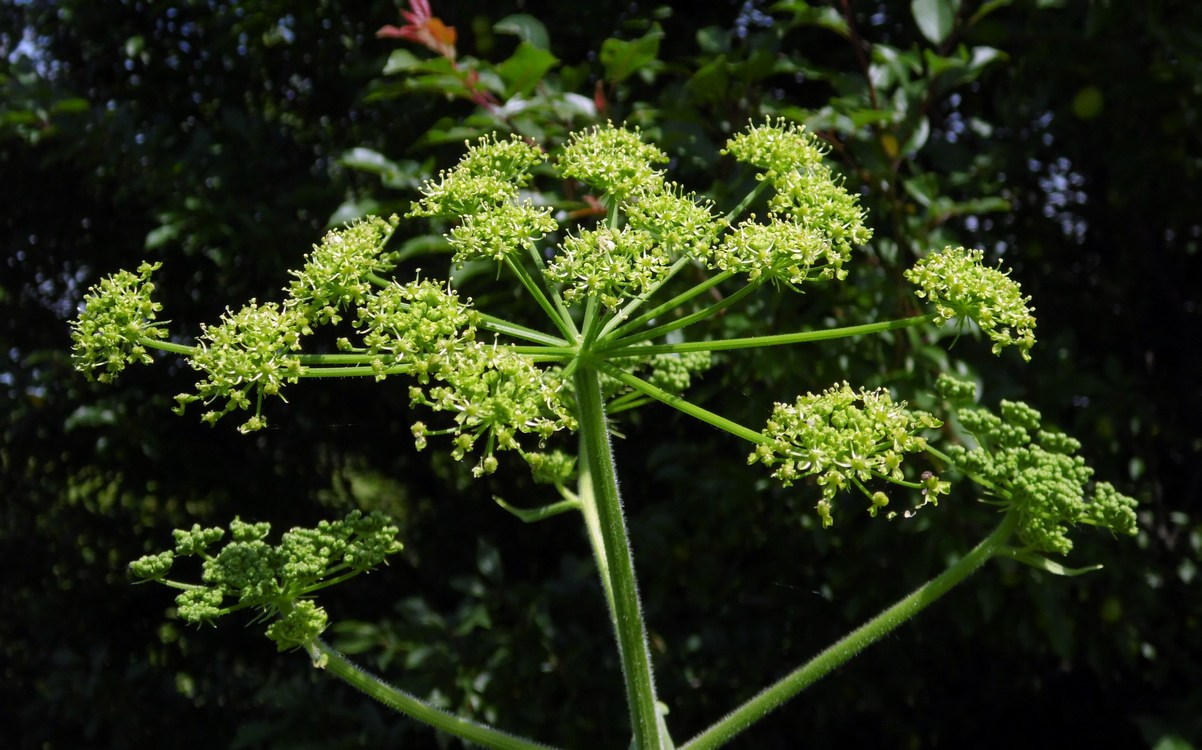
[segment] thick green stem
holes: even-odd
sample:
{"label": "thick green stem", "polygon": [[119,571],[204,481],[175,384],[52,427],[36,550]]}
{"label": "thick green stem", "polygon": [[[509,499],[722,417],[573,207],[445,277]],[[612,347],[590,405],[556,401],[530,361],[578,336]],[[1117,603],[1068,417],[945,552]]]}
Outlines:
{"label": "thick green stem", "polygon": [[309,651],[314,663],[371,697],[401,713],[433,726],[442,731],[482,746],[504,750],[546,750],[549,746],[514,736],[455,715],[433,706],[406,692],[391,686],[357,666],[339,652],[318,639],[309,645]]}
{"label": "thick green stem", "polygon": [[683,746],[680,750],[706,750],[719,747],[815,682],[843,664],[933,603],[995,556],[1002,553],[1017,524],[1017,516],[1009,512],[994,531],[966,555],[942,573],[829,647],[799,668],[763,691]]}
{"label": "thick green stem", "polygon": [[[650,656],[637,589],[632,556],[628,541],[611,449],[598,372],[589,364],[583,361],[573,374],[579,409],[579,430],[587,469],[613,592],[613,614],[636,750],[662,749]],[[587,503],[585,488],[581,487],[581,501]]]}

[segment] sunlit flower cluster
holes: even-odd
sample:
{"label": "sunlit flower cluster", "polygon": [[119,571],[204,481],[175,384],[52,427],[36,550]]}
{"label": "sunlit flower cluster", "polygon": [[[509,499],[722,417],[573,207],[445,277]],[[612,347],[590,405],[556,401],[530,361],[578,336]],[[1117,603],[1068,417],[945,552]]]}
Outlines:
{"label": "sunlit flower cluster", "polygon": [[651,235],[666,254],[672,257],[685,256],[707,262],[726,222],[712,213],[712,203],[707,200],[702,200],[672,183],[665,183],[663,189],[642,194],[625,208],[628,226],[646,232]]}
{"label": "sunlit flower cluster", "polygon": [[393,282],[370,297],[359,310],[357,324],[369,353],[381,355],[376,363],[382,379],[384,367],[403,365],[409,368],[408,373],[423,383],[446,366],[449,358],[458,350],[475,339],[475,327],[480,315],[444,284],[428,280],[419,280],[405,284]]}
{"label": "sunlit flower cluster", "polygon": [[264,396],[278,396],[285,383],[295,383],[303,371],[293,354],[301,348],[301,336],[306,323],[300,313],[273,303],[258,304],[253,300],[239,311],[225,313],[219,326],[204,326],[196,350],[188,362],[205,375],[196,385],[196,392],[176,395],[180,412],[188,403],[199,402],[210,405],[217,401],[219,406],[205,413],[201,419],[211,424],[232,411],[254,408],[254,415],[239,428],[243,433],[261,429],[267,424],[261,413],[261,401]]}
{"label": "sunlit flower cluster", "polygon": [[725,237],[713,254],[715,265],[722,270],[745,273],[750,281],[763,280],[797,287],[809,280],[823,278],[843,278],[847,275],[842,265],[849,260],[849,252],[832,243],[825,235],[793,220],[772,215],[766,223],[757,222],[754,217],[735,226]]}
{"label": "sunlit flower cluster", "polygon": [[75,368],[102,382],[112,382],[128,364],[152,362],[144,344],[144,339],[161,340],[167,337],[166,329],[154,321],[162,306],[151,298],[155,287],[149,277],[161,264],[143,263],[135,274],[124,270],[101,280],[84,298],[83,310],[72,323]]}
{"label": "sunlit flower cluster", "polygon": [[666,163],[669,157],[660,149],[643,141],[638,131],[612,126],[613,123],[574,133],[557,160],[557,170],[563,177],[580,180],[606,195],[621,202],[645,193],[662,192],[664,182],[663,171],[655,169],[652,165]]}
{"label": "sunlit flower cluster", "polygon": [[452,261],[459,267],[469,260],[485,260],[502,261],[505,257],[521,253],[526,248],[557,229],[558,225],[549,207],[535,207],[528,201],[520,203],[506,203],[464,216],[461,223],[451,230],[448,240],[455,253]]}
{"label": "sunlit flower cluster", "polygon": [[959,319],[971,319],[993,342],[993,351],[996,355],[1006,346],[1017,346],[1025,360],[1030,360],[1029,351],[1036,341],[1034,333],[1036,322],[1029,304],[1031,298],[1022,296],[1021,287],[1000,269],[983,266],[983,251],[948,247],[943,251],[930,254],[905,272],[906,278],[917,286],[916,296],[927,299],[934,306],[938,322]]}
{"label": "sunlit flower cluster", "polygon": [[372,290],[369,275],[387,273],[392,267],[392,262],[381,252],[400,219],[394,215],[388,220],[378,217],[372,217],[329,232],[307,257],[304,266],[299,270],[290,272],[295,277],[287,289],[289,298],[285,305],[300,310],[311,324],[338,323],[343,311],[361,303]]}
{"label": "sunlit flower cluster", "polygon": [[[805,477],[813,477],[822,488],[823,498],[817,508],[825,526],[832,523],[831,500],[841,490],[855,487],[873,500],[873,512],[883,504],[863,484],[875,478],[895,482],[904,482],[902,463],[905,454],[924,450],[927,446],[922,431],[940,426],[941,422],[926,412],[909,410],[904,402],[894,402],[886,389],[854,391],[846,382],[820,393],[801,395],[794,404],[777,403],[763,433],[766,439],[749,457],[749,463],[763,463],[786,487]],[[938,496],[948,491],[948,484],[927,473],[923,479],[924,503],[936,503]]]}
{"label": "sunlit flower cluster", "polygon": [[530,169],[546,160],[545,153],[515,135],[505,140],[481,138],[452,170],[441,172],[439,182],[429,181],[422,188],[423,198],[414,205],[409,216],[445,216],[460,217],[479,212],[490,207],[494,208],[516,200],[520,192],[530,181]]}
{"label": "sunlit flower cluster", "polygon": [[751,127],[730,139],[724,151],[742,162],[760,168],[759,179],[771,183],[774,192],[768,203],[771,213],[786,216],[807,230],[824,236],[832,246],[834,255],[845,258],[850,254],[853,245],[863,245],[871,239],[872,231],[864,224],[865,212],[858,202],[858,196],[850,195],[823,160],[828,148],[802,127],[782,120]]}
{"label": "sunlit flower cluster", "polygon": [[459,461],[483,438],[483,456],[473,471],[477,476],[494,472],[498,464],[493,452],[498,449],[523,452],[516,436],[522,433],[536,435],[540,444],[560,429],[575,429],[576,422],[562,395],[563,385],[554,371],[537,368],[528,359],[503,348],[477,342],[465,346],[451,355],[436,374],[438,384],[410,387],[412,403],[454,414],[454,425],[434,431],[421,422],[414,425],[413,432],[419,448],[424,447],[428,434],[453,434],[452,456]]}
{"label": "sunlit flower cluster", "polygon": [[624,300],[640,296],[652,290],[663,279],[673,260],[649,232],[627,227],[616,230],[605,225],[568,236],[545,270],[546,277],[556,283],[564,285],[563,294],[565,301],[574,302],[593,295],[610,308],[617,308]]}

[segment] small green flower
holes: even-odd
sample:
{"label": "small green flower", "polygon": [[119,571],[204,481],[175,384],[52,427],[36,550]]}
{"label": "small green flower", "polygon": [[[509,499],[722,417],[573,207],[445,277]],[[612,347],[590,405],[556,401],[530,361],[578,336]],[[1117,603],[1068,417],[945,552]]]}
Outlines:
{"label": "small green flower", "polygon": [[460,300],[456,292],[432,280],[417,280],[406,284],[394,282],[370,297],[359,310],[355,326],[362,332],[364,342],[370,353],[383,355],[380,365],[410,365],[410,373],[423,383],[445,366],[449,356],[474,340],[479,314],[466,302]]}
{"label": "small green flower", "polygon": [[[794,404],[777,403],[763,433],[767,440],[749,456],[749,463],[762,462],[786,487],[804,477],[813,476],[823,489],[825,505],[824,521],[830,519],[830,500],[841,490],[854,486],[873,500],[873,509],[880,506],[863,484],[875,478],[895,482],[905,481],[901,465],[904,454],[925,450],[927,441],[918,433],[940,426],[941,422],[925,412],[908,410],[904,402],[895,403],[885,389],[855,391],[845,382],[821,393],[800,395]],[[938,495],[946,493],[947,486],[924,476],[924,503],[935,503]]]}
{"label": "small green flower", "polygon": [[519,434],[531,434],[537,437],[540,445],[553,434],[562,429],[574,430],[577,422],[562,398],[563,385],[555,371],[539,369],[526,358],[500,347],[474,342],[453,353],[442,367],[430,374],[446,385],[433,385],[424,389],[415,386],[410,390],[412,401],[439,411],[455,414],[454,425],[441,430],[415,429],[415,437],[421,445],[429,434],[454,435],[452,457],[461,461],[481,437],[485,444],[482,459],[473,471],[477,476],[494,471],[498,463],[492,453],[497,449],[523,452],[517,438]]}
{"label": "small green flower", "polygon": [[782,118],[760,125],[753,125],[731,138],[722,153],[732,155],[739,161],[757,167],[761,170],[762,178],[773,182],[797,171],[805,171],[821,163],[827,151],[817,137],[806,131],[805,127],[789,123]]}
{"label": "small green flower", "polygon": [[654,169],[652,165],[668,162],[668,156],[658,148],[643,141],[638,130],[630,130],[609,124],[574,133],[558,158],[556,168],[559,174],[566,178],[577,179],[620,202],[645,194],[663,192],[664,188],[663,171]]}
{"label": "small green flower", "polygon": [[785,216],[810,232],[822,235],[831,246],[835,255],[844,258],[850,255],[853,245],[863,245],[871,239],[873,231],[864,224],[866,214],[855,195],[850,195],[822,160],[828,149],[818,138],[800,126],[780,120],[753,127],[731,138],[723,152],[760,169],[759,178],[771,184],[775,192],[769,202],[769,209],[772,213]]}
{"label": "small green flower", "polygon": [[151,298],[155,288],[149,278],[162,264],[142,263],[136,274],[124,270],[103,279],[86,294],[80,315],[72,323],[73,358],[76,369],[102,382],[109,383],[129,364],[140,363],[149,364],[152,360],[145,346],[146,340],[162,340],[167,338],[167,331],[155,323],[155,316],[163,307]]}
{"label": "small green flower", "polygon": [[983,251],[947,247],[943,252],[932,253],[905,272],[905,277],[919,288],[914,293],[921,298],[927,298],[934,307],[939,323],[955,319],[971,319],[994,341],[993,352],[998,355],[1005,346],[1018,346],[1025,361],[1030,359],[1029,351],[1036,341],[1034,333],[1036,322],[1029,306],[1030,298],[1022,295],[1020,286],[1003,271],[983,266]]}
{"label": "small green flower", "polygon": [[240,431],[247,432],[262,428],[266,423],[260,413],[262,397],[278,396],[286,383],[296,383],[303,370],[293,353],[299,350],[302,331],[307,328],[304,317],[297,311],[271,303],[260,305],[252,301],[237,312],[224,314],[220,325],[204,326],[196,351],[188,361],[193,368],[206,374],[197,384],[195,394],[177,395],[177,411],[181,413],[188,403],[199,402],[207,404],[224,400],[223,407],[205,413],[201,419],[211,424],[232,411],[254,408],[254,416],[240,427]]}
{"label": "small green flower", "polygon": [[674,184],[668,182],[662,190],[642,193],[626,207],[626,216],[629,227],[649,233],[665,255],[673,258],[684,256],[707,263],[714,247],[726,224],[725,220],[712,214],[713,204],[707,200],[701,200]]}

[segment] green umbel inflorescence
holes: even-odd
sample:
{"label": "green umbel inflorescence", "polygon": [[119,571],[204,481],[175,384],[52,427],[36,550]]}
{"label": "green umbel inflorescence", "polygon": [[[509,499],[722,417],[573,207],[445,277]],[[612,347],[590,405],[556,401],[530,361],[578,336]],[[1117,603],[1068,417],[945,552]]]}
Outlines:
{"label": "green umbel inflorescence", "polygon": [[1034,331],[1036,323],[1029,304],[1031,298],[1023,296],[1019,285],[1000,269],[983,266],[983,251],[949,247],[941,252],[932,253],[905,272],[906,278],[917,286],[916,296],[928,299],[935,308],[938,322],[972,319],[994,343],[993,351],[996,355],[1006,346],[1017,346],[1025,360],[1030,360],[1029,350],[1035,343]]}
{"label": "green umbel inflorescence", "polygon": [[[980,482],[999,498],[997,502],[1018,515],[1017,533],[1021,542],[1033,552],[1067,554],[1073,547],[1068,533],[1074,525],[1084,524],[1097,526],[1130,536],[1136,533],[1135,500],[1118,492],[1112,485],[1102,482],[1090,485],[1093,471],[1077,453],[1080,442],[1060,431],[1042,428],[1042,414],[1024,403],[1002,400],[996,413],[982,407],[963,405],[957,411],[960,422],[976,440],[976,446],[952,446],[947,451],[948,456],[970,477]],[[938,383],[939,392],[952,403],[966,404],[976,386],[943,374]]]}
{"label": "green umbel inflorescence", "polygon": [[409,216],[443,216],[462,217],[512,202],[531,179],[530,170],[545,160],[546,156],[540,149],[527,143],[516,135],[508,139],[482,138],[472,147],[455,168],[441,173],[438,182],[428,182],[422,187],[423,197],[412,209]]}
{"label": "green umbel inflorescence", "polygon": [[161,340],[167,337],[166,329],[154,321],[162,305],[151,299],[155,286],[150,280],[151,275],[162,263],[143,263],[136,273],[121,271],[102,280],[85,295],[83,310],[72,323],[72,337],[75,368],[102,382],[112,382],[127,364],[142,363],[149,364],[152,360],[145,346],[146,340]]}
{"label": "green umbel inflorescence", "polygon": [[[638,347],[673,330],[672,316],[689,321],[684,305],[708,288],[707,282],[641,318],[635,311],[688,267],[744,277],[747,286],[727,297],[735,299],[764,282],[795,289],[818,280],[844,278],[853,245],[870,239],[863,210],[823,162],[826,149],[815,136],[781,119],[752,126],[728,140],[725,152],[756,170],[767,199],[767,217],[746,214],[759,188],[728,216],[716,215],[713,204],[664,179],[665,152],[643,140],[640,131],[608,124],[575,133],[553,159],[520,137],[483,138],[469,145],[459,164],[424,185],[410,216],[452,218],[448,236],[456,265],[479,260],[499,262],[514,273],[552,321],[553,334],[481,315],[444,282],[387,280],[393,261],[385,249],[399,219],[368,219],[328,233],[293,274],[282,302],[251,302],[203,328],[193,347],[165,343],[166,332],[154,320],[160,306],[150,298],[152,265],[114,275],[90,292],[73,332],[78,367],[107,381],[129,363],[149,360],[149,346],[179,350],[202,375],[194,392],[178,396],[179,408],[203,402],[210,424],[233,412],[248,412],[242,432],[265,426],[262,404],[302,376],[413,376],[412,401],[450,417],[439,424],[413,426],[419,446],[433,435],[449,435],[457,459],[479,448],[478,475],[496,468],[495,450],[511,450],[530,457],[554,431],[574,429],[573,397],[562,374],[598,352],[612,352],[613,365],[628,373],[650,372],[605,393],[617,411],[680,392],[709,355],[695,348],[675,352],[662,343],[652,355],[639,355]],[[1003,272],[981,266],[981,251],[948,250],[928,256],[908,273],[942,320],[970,317],[1000,346],[1031,347],[1035,322],[1017,286]],[[812,473],[824,486],[824,499],[850,483],[870,495],[874,512],[884,504],[862,484],[873,475],[900,482],[899,454],[921,448],[916,436],[865,443],[872,432],[854,419],[841,447],[823,446],[814,435],[771,434],[767,439],[778,448],[759,455],[785,482]],[[531,186],[536,171],[579,183],[606,205],[603,220],[555,212]],[[839,395],[845,415],[824,417],[829,430],[842,430],[848,414],[892,414],[879,393],[853,395],[847,386],[779,408],[772,424],[788,425],[792,409],[815,409]],[[359,336],[338,338],[339,354],[302,354],[302,345],[317,325],[343,325]],[[922,486],[932,500],[944,486],[933,480]],[[481,341],[481,325],[494,332],[494,342]],[[538,444],[522,447],[523,433]],[[500,339],[516,335],[519,346]]]}
{"label": "green umbel inflorescence", "polygon": [[330,231],[306,258],[301,270],[289,272],[295,277],[287,289],[288,299],[286,306],[301,311],[307,322],[314,325],[339,322],[343,311],[361,304],[373,292],[369,276],[387,273],[394,265],[382,251],[400,219],[394,215],[387,220],[376,216],[353,223],[339,230]]}
{"label": "green umbel inflorescence", "polygon": [[[268,543],[269,523],[247,523],[235,518],[229,526],[227,543],[218,545],[227,535],[226,529],[195,526],[191,529],[175,531],[175,549],[139,558],[130,565],[131,574],[138,579],[160,581],[183,590],[176,599],[179,617],[190,623],[210,623],[218,617],[243,609],[258,609],[261,617],[271,621],[266,633],[283,650],[306,646],[321,634],[328,620],[326,612],[307,597],[322,588],[384,564],[387,558],[403,549],[397,538],[398,528],[386,515],[353,511],[340,521],[321,521],[316,528],[295,528],[285,533],[277,544]],[[167,577],[177,559],[195,556],[202,559],[201,584],[178,583]]]}
{"label": "green umbel inflorescence", "polygon": [[195,402],[220,406],[204,413],[202,419],[210,425],[232,411],[254,409],[254,414],[239,429],[245,433],[266,427],[266,421],[260,410],[263,396],[279,396],[284,384],[297,382],[302,373],[302,367],[292,354],[300,350],[302,333],[308,325],[300,311],[273,303],[258,304],[253,300],[239,311],[223,315],[220,325],[204,327],[196,349],[189,361],[194,368],[205,374],[196,385],[196,393],[177,394],[178,411]]}
{"label": "green umbel inflorescence", "polygon": [[[817,508],[825,526],[832,524],[831,501],[839,491],[854,487],[870,498],[872,514],[887,503],[879,492],[871,494],[864,483],[877,479],[898,483],[906,482],[901,462],[906,454],[925,450],[927,442],[920,432],[941,426],[941,422],[928,413],[907,409],[905,402],[894,402],[886,389],[854,391],[845,381],[819,394],[810,393],[798,397],[794,404],[777,403],[763,433],[766,439],[748,458],[749,463],[763,463],[786,487],[805,477],[814,477],[822,488],[823,498]],[[948,484],[927,473],[920,484],[925,503],[937,503],[938,496],[948,491]]]}
{"label": "green umbel inflorescence", "polygon": [[847,258],[854,245],[863,245],[871,239],[872,231],[864,224],[865,211],[858,203],[858,198],[848,193],[823,160],[828,148],[801,126],[778,120],[749,128],[730,139],[724,152],[732,155],[740,161],[760,168],[758,178],[772,185],[774,192],[768,203],[773,215],[786,217],[808,231],[821,234],[832,247],[826,252],[832,257]]}

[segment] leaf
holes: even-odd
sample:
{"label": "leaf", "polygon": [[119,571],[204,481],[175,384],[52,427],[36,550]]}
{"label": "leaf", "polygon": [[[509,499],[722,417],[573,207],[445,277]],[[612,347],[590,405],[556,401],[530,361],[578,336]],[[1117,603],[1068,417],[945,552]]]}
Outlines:
{"label": "leaf", "polygon": [[550,50],[549,35],[544,24],[536,18],[527,14],[513,14],[502,19],[493,25],[493,30],[499,33],[517,36],[521,40],[540,50]]}
{"label": "leaf", "polygon": [[392,75],[410,70],[416,67],[421,66],[423,61],[407,49],[397,49],[391,53],[382,71],[382,75]]}
{"label": "leaf", "polygon": [[931,42],[937,45],[943,42],[950,34],[953,28],[959,4],[958,0],[912,0],[911,9],[916,22],[921,33]]}
{"label": "leaf", "polygon": [[369,215],[379,213],[380,205],[376,200],[365,198],[361,200],[349,199],[341,204],[328,219],[327,226],[340,226]]}
{"label": "leaf", "polygon": [[902,153],[911,154],[920,150],[926,143],[929,137],[930,131],[930,123],[928,117],[922,117],[918,121],[902,148]]}
{"label": "leaf", "polygon": [[418,187],[420,179],[420,167],[417,162],[409,161],[398,164],[378,152],[368,148],[356,147],[343,153],[339,159],[339,163],[349,168],[378,175],[386,187],[402,189]]}
{"label": "leaf", "polygon": [[661,39],[665,36],[659,24],[654,24],[651,30],[641,38],[630,41],[607,39],[602,46],[600,58],[605,71],[605,80],[612,84],[617,84],[649,65],[657,59]]}
{"label": "leaf", "polygon": [[529,93],[559,61],[558,59],[544,48],[540,48],[527,41],[522,41],[512,56],[496,66],[495,70],[505,83],[505,97],[509,98]]}

